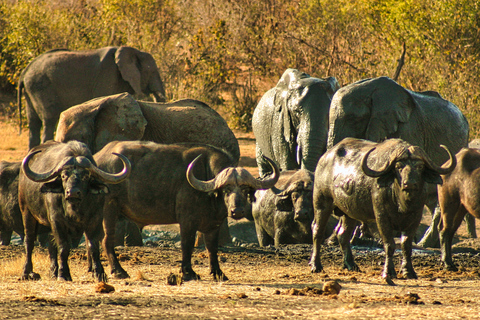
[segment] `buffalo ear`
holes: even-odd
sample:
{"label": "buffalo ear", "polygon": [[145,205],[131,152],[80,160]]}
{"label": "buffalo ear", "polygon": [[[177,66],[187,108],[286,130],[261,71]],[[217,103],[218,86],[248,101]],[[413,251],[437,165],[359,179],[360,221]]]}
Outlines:
{"label": "buffalo ear", "polygon": [[142,94],[141,85],[141,74],[139,69],[137,66],[138,55],[139,51],[136,49],[129,47],[119,47],[115,54],[115,61],[117,65],[121,75],[124,80],[128,82],[135,92],[135,94],[140,95]]}
{"label": "buffalo ear", "polygon": [[377,183],[378,187],[383,188],[388,187],[392,185],[395,179],[395,175],[393,171],[391,172],[389,172],[377,178]]}
{"label": "buffalo ear", "polygon": [[42,185],[40,191],[43,193],[64,193],[63,185],[61,179],[55,179],[54,181],[45,183]]}
{"label": "buffalo ear", "polygon": [[110,192],[108,186],[105,184],[95,180],[90,183],[89,188],[90,193],[93,194],[97,195],[98,194],[107,194]]}
{"label": "buffalo ear", "polygon": [[424,175],[425,182],[432,184],[436,184],[441,185],[443,184],[443,180],[440,175],[436,172],[435,171],[426,169],[424,172],[423,177]]}
{"label": "buffalo ear", "polygon": [[293,203],[289,195],[285,195],[281,196],[277,196],[275,200],[275,205],[278,211],[284,211],[289,212],[293,210]]}

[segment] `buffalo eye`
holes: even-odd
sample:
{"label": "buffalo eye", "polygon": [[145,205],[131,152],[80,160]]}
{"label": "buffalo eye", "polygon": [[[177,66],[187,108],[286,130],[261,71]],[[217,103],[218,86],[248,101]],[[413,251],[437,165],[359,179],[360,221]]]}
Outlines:
{"label": "buffalo eye", "polygon": [[423,171],[425,167],[424,163],[419,163],[415,165],[415,168],[420,171]]}
{"label": "buffalo eye", "polygon": [[296,201],[299,197],[299,193],[297,192],[292,192],[291,197],[293,201]]}
{"label": "buffalo eye", "polygon": [[405,166],[405,164],[401,162],[397,162],[395,165],[395,168],[399,170],[403,169]]}

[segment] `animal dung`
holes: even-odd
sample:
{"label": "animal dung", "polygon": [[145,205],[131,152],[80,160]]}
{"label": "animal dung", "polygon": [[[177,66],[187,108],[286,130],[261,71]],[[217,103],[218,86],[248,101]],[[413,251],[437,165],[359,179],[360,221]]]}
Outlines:
{"label": "animal dung", "polygon": [[108,284],[104,282],[99,282],[96,287],[95,290],[97,293],[110,293],[115,291],[115,288],[111,285]]}
{"label": "animal dung", "polygon": [[333,295],[337,295],[339,294],[342,287],[337,281],[327,281],[329,282],[325,282],[323,286],[323,290],[325,294]]}

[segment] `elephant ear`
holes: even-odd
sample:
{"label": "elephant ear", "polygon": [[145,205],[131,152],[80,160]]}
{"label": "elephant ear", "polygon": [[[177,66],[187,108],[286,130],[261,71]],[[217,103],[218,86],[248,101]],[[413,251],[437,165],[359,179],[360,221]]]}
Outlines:
{"label": "elephant ear", "polygon": [[[413,111],[417,106],[415,101],[408,90],[400,86],[392,80],[388,79],[391,83],[386,86],[380,87],[372,93],[371,101],[367,102],[371,107],[371,111],[370,120],[366,129],[365,138],[372,141],[379,142],[389,138],[397,138],[399,127],[404,123],[408,122]],[[394,84],[396,88],[391,86]]]}
{"label": "elephant ear", "polygon": [[129,93],[122,93],[120,94],[94,99],[68,109],[61,114],[55,140],[62,142],[66,142],[72,140],[77,140],[86,143],[92,152],[95,153],[102,149],[106,144],[112,141],[138,140],[142,138],[144,133],[147,122],[143,114],[137,101]]}
{"label": "elephant ear", "polygon": [[118,67],[120,72],[123,79],[128,82],[135,92],[135,94],[140,95],[142,94],[141,85],[141,73],[137,66],[137,62],[139,50],[129,47],[119,47],[115,54],[115,61]]}

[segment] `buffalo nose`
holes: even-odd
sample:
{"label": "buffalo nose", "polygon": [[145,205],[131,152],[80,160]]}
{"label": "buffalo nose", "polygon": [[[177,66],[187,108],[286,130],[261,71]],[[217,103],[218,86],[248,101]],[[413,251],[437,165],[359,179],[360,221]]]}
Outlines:
{"label": "buffalo nose", "polygon": [[67,199],[74,198],[79,198],[81,197],[81,193],[80,189],[76,188],[72,188],[74,189],[67,190],[66,193],[66,197]]}
{"label": "buffalo nose", "polygon": [[244,217],[244,209],[242,208],[235,208],[231,209],[231,217],[235,219],[240,219]]}

